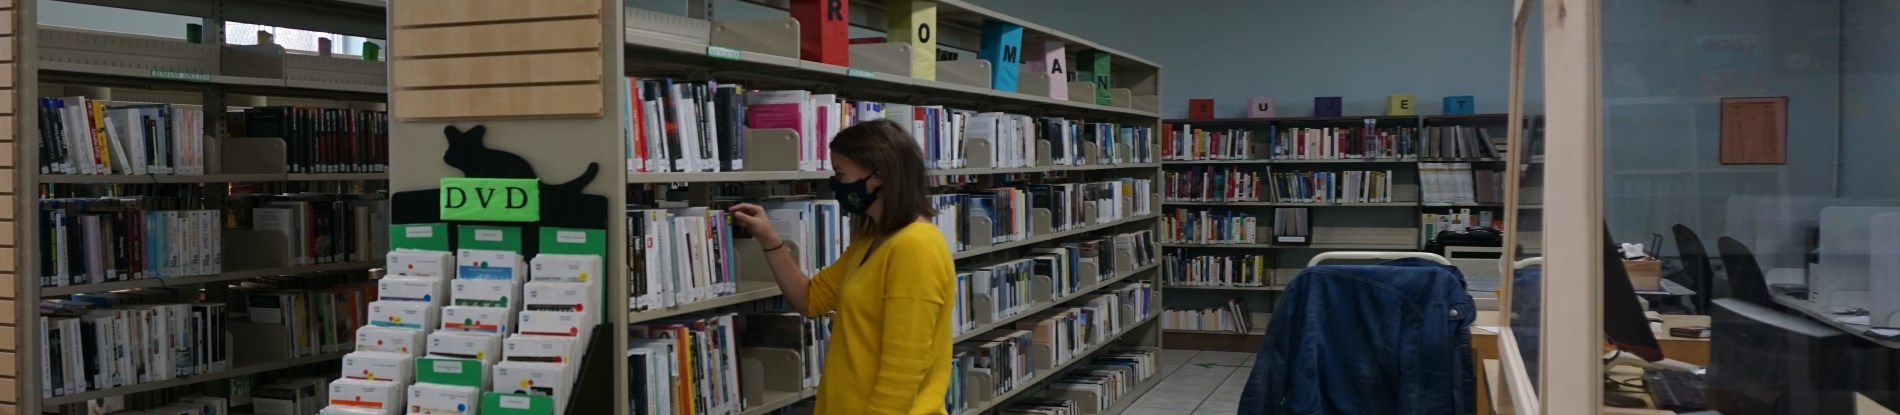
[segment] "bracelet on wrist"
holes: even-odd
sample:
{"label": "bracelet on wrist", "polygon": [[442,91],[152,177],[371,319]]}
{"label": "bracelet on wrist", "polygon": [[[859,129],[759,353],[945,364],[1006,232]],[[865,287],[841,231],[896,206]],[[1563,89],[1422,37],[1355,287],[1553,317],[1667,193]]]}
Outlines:
{"label": "bracelet on wrist", "polygon": [[776,246],[770,248],[766,248],[761,251],[763,252],[771,252],[777,250],[783,249],[787,246],[787,242],[781,241],[781,243]]}

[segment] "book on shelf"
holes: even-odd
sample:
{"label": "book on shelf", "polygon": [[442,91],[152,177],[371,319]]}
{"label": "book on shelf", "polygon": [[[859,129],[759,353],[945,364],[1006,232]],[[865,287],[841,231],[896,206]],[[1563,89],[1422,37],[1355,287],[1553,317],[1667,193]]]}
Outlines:
{"label": "book on shelf", "polygon": [[1484,169],[1474,169],[1471,163],[1460,162],[1458,163],[1420,163],[1419,171],[1422,184],[1423,201],[1427,204],[1501,204],[1503,200],[1503,172],[1498,170]]}
{"label": "book on shelf", "polygon": [[1311,242],[1312,232],[1311,208],[1275,208],[1272,228],[1274,243],[1283,244],[1303,245]]}
{"label": "book on shelf", "polygon": [[1164,124],[1162,146],[1163,160],[1187,161],[1206,160],[1251,160],[1256,158],[1253,131],[1242,129],[1228,129],[1213,131],[1194,128],[1191,124]]}
{"label": "book on shelf", "polygon": [[632,325],[630,332],[630,353],[643,350],[641,354],[656,355],[669,360],[663,363],[675,369],[678,376],[658,376],[640,381],[650,385],[665,385],[665,388],[650,388],[652,393],[665,393],[673,395],[665,398],[648,395],[646,401],[670,400],[673,405],[669,413],[737,413],[743,405],[739,392],[740,382],[738,371],[737,340],[735,336],[735,313],[694,315]]}
{"label": "book on shelf", "polygon": [[1220,244],[1237,244],[1254,243],[1258,241],[1258,220],[1255,215],[1242,211],[1229,211],[1210,209],[1187,209],[1177,208],[1162,217],[1162,227],[1166,242],[1175,243]]}
{"label": "book on shelf", "polygon": [[214,275],[223,272],[221,218],[218,211],[201,209],[202,205],[189,198],[159,197],[120,197],[116,198],[44,199],[39,201],[39,258],[42,287],[82,285],[109,282]]}
{"label": "book on shelf", "polygon": [[1267,255],[1197,255],[1189,256],[1177,251],[1165,254],[1163,273],[1170,285],[1204,287],[1264,287],[1271,283],[1271,268]]}
{"label": "book on shelf", "polygon": [[204,174],[206,170],[204,145],[205,123],[202,106],[177,104],[127,104],[77,97],[41,98],[39,102],[40,130],[39,170],[41,174],[142,175]]}
{"label": "book on shelf", "polygon": [[1271,160],[1332,160],[1413,158],[1417,156],[1417,127],[1378,126],[1375,119],[1367,119],[1362,127],[1290,128],[1282,130],[1276,125],[1270,129],[1268,148]]}
{"label": "book on shelf", "polygon": [[[630,306],[634,311],[667,307],[736,293],[738,272],[733,241],[735,229],[727,211],[703,207],[669,209],[632,209],[627,213],[627,253],[630,287]],[[802,235],[803,228],[780,227],[789,235]],[[787,241],[797,240],[788,236]]]}
{"label": "book on shelf", "polygon": [[371,231],[387,228],[389,217],[387,200],[366,199],[356,195],[305,193],[291,194],[261,194],[231,195],[225,202],[228,222],[235,228],[278,233],[286,239],[286,253],[290,265],[302,265],[370,261],[387,250],[388,233]]}
{"label": "book on shelf", "polygon": [[985,333],[980,339],[961,342],[955,345],[954,349],[972,357],[965,372],[984,373],[993,381],[992,390],[993,396],[1000,396],[1018,388],[1028,387],[1028,383],[1035,373],[1032,348],[1034,333],[1030,331],[1002,329]]}
{"label": "book on shelf", "polygon": [[1426,128],[1421,147],[1421,156],[1430,159],[1502,159],[1501,147],[1492,140],[1488,129],[1471,126],[1432,126]]}
{"label": "book on shelf", "polygon": [[1253,321],[1245,305],[1238,297],[1233,297],[1220,307],[1200,309],[1182,308],[1167,308],[1162,322],[1164,329],[1251,334]]}
{"label": "book on shelf", "polygon": [[234,137],[278,138],[285,142],[287,173],[343,173],[386,172],[389,164],[389,149],[388,113],[384,111],[279,106],[237,109],[226,114],[230,132]]}
{"label": "book on shelf", "polygon": [[1262,172],[1239,166],[1191,166],[1182,170],[1167,171],[1163,173],[1167,191],[1166,200],[1182,202],[1261,202],[1261,191],[1263,187]]}
{"label": "book on shelf", "polygon": [[1268,187],[1273,191],[1272,199],[1281,203],[1378,203],[1396,201],[1394,183],[1395,172],[1391,170],[1377,171],[1356,170],[1344,171],[1306,171],[1295,170],[1271,172],[1272,185]]}

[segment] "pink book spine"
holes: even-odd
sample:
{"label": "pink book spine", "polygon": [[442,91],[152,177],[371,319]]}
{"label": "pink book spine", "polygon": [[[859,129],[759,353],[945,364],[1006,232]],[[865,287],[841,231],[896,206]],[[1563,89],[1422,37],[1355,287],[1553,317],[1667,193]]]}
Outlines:
{"label": "pink book spine", "polygon": [[817,124],[815,128],[818,132],[817,155],[822,170],[832,170],[828,153],[828,148],[830,137],[827,136],[830,129],[830,124],[835,120],[828,118],[830,106],[821,104],[819,105],[814,105],[816,116]]}
{"label": "pink book spine", "polygon": [[786,103],[782,104],[754,104],[746,107],[746,126],[753,129],[780,128],[796,130],[800,129],[800,105],[795,103]]}

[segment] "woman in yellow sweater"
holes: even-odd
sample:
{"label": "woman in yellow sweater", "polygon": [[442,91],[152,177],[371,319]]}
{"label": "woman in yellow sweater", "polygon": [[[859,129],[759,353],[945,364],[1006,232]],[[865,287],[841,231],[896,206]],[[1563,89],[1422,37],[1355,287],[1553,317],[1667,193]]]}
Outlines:
{"label": "woman in yellow sweater", "polygon": [[954,260],[942,232],[930,220],[936,213],[928,201],[928,179],[921,149],[895,122],[880,120],[861,123],[838,132],[829,146],[834,173],[830,186],[841,208],[853,218],[853,239],[838,260],[810,278],[804,275],[759,206],[744,203],[730,208],[735,220],[759,241],[785,299],[806,317],[835,312],[831,340],[817,395],[816,414],[944,414],[952,351],[950,327],[954,302]]}

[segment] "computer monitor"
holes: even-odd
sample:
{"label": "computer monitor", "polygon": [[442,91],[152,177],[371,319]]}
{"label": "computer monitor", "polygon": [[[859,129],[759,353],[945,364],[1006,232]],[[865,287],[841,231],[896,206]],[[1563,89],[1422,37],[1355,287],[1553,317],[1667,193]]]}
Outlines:
{"label": "computer monitor", "polygon": [[1602,278],[1603,326],[1610,343],[1622,352],[1636,355],[1646,362],[1660,362],[1665,360],[1661,347],[1652,330],[1632,284],[1623,265],[1621,256],[1606,224],[1604,228],[1604,243],[1603,264],[1604,274]]}
{"label": "computer monitor", "polygon": [[1803,318],[1733,298],[1716,300],[1713,307],[1711,357],[1706,376],[1710,408],[1726,415],[1777,414],[1852,414],[1855,369],[1852,364],[1855,353],[1852,337],[1836,329]]}

